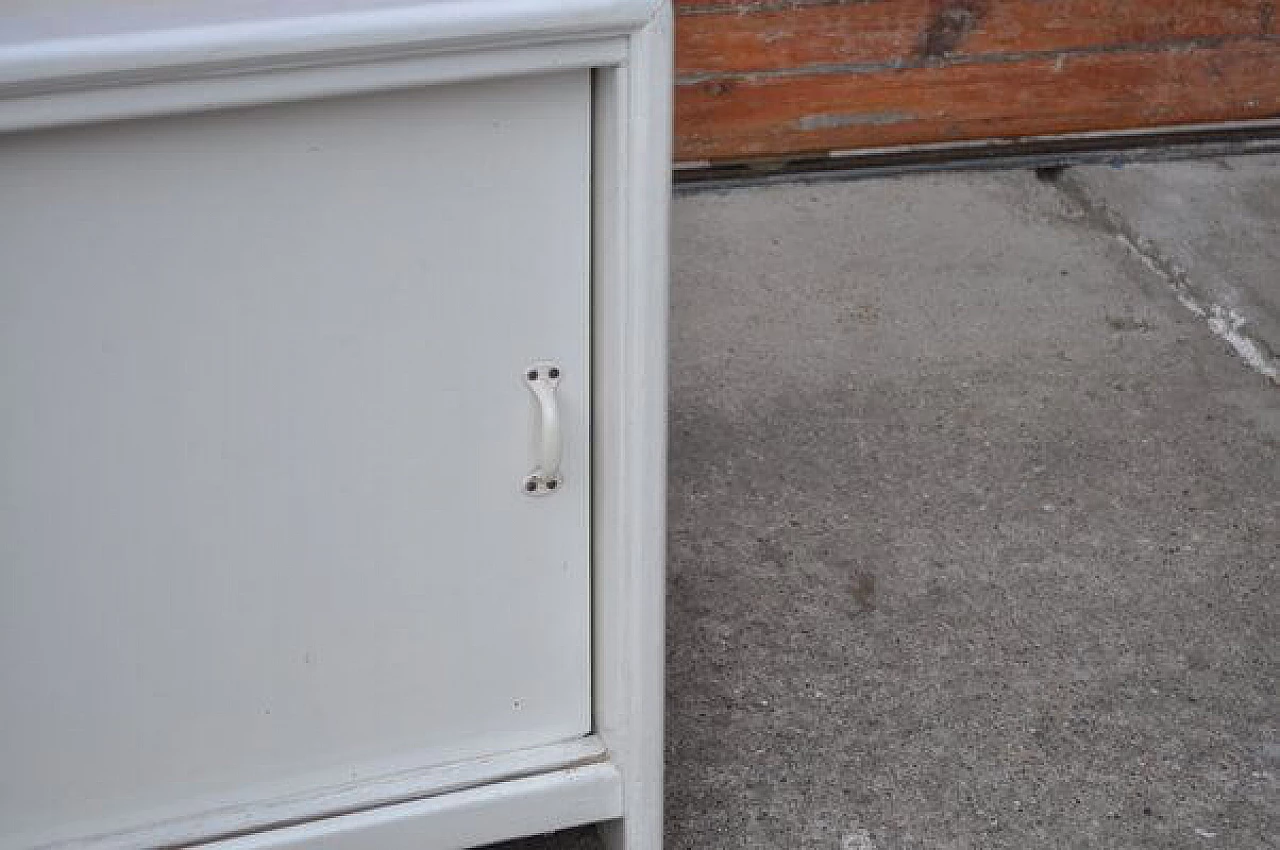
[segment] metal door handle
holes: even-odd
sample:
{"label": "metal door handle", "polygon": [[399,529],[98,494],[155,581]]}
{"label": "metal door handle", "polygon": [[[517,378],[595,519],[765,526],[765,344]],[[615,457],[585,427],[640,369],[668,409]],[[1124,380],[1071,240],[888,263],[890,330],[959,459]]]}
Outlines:
{"label": "metal door handle", "polygon": [[525,383],[537,402],[538,410],[537,434],[538,460],[532,472],[524,479],[523,490],[530,495],[546,495],[556,491],[562,483],[559,470],[562,456],[562,437],[559,408],[555,392],[561,376],[559,367],[552,363],[532,364],[524,374]]}

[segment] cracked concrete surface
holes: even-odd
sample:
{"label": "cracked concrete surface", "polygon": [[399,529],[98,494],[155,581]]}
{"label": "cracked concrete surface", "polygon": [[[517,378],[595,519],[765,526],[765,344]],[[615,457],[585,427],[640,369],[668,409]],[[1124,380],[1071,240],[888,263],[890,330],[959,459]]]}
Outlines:
{"label": "cracked concrete surface", "polygon": [[[668,848],[853,848],[1263,848],[1280,846],[1280,392],[1179,300],[1186,295],[1224,305],[1225,281],[1260,339],[1276,315],[1278,191],[1280,163],[1255,160],[1066,173],[1050,183],[1026,172],[931,176],[689,194],[675,203],[673,250],[667,753]],[[589,829],[509,844],[507,850],[595,850]],[[1206,175],[1254,175],[1229,191]],[[1160,211],[1178,207],[1187,231]]]}
{"label": "cracked concrete surface", "polygon": [[1106,223],[1178,292],[1185,305],[1204,319],[1214,333],[1226,341],[1249,366],[1280,384],[1280,237],[1280,155],[1268,154],[1200,162],[1135,165],[1120,169],[1097,166],[1074,169],[1062,175],[1061,187]]}

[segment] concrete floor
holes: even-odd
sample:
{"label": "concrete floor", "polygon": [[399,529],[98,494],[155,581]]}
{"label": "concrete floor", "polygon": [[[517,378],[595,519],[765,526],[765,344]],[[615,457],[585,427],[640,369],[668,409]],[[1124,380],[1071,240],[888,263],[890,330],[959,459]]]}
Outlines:
{"label": "concrete floor", "polygon": [[[1280,159],[1258,158],[1136,168],[967,174],[708,192],[680,197],[674,206],[669,570],[667,844],[671,850],[733,848],[888,850],[929,848],[1280,848],[1280,387],[1268,377],[1280,336]],[[509,844],[507,850],[587,850],[598,846],[588,830]]]}

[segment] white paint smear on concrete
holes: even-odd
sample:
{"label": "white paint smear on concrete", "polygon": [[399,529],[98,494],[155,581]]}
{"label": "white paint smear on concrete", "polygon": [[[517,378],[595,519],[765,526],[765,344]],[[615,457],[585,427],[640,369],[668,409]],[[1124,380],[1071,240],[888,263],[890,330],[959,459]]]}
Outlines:
{"label": "white paint smear on concrete", "polygon": [[1140,245],[1123,233],[1117,233],[1116,238],[1142,261],[1149,269],[1167,282],[1181,304],[1195,315],[1205,320],[1211,332],[1228,343],[1239,357],[1254,370],[1280,384],[1280,363],[1244,330],[1249,320],[1236,309],[1216,304],[1206,305],[1193,296],[1185,282],[1172,275],[1158,263]]}

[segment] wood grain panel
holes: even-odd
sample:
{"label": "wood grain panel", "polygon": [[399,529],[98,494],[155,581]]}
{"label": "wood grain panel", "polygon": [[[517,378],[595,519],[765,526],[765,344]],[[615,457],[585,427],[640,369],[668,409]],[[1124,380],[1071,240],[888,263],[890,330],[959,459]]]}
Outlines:
{"label": "wood grain panel", "polygon": [[836,73],[752,75],[680,84],[676,92],[677,160],[693,160],[779,156],[875,146],[1120,129],[1280,116],[1280,39],[1258,38],[1215,45],[1098,53]]}
{"label": "wood grain panel", "polygon": [[1272,0],[1212,0],[1198,3],[1185,0],[891,0],[756,11],[745,8],[702,7],[694,0],[685,0],[676,31],[678,73],[683,77],[706,74],[791,70],[814,66],[873,64],[900,65],[959,56],[1089,50],[1266,34],[1275,23]]}

